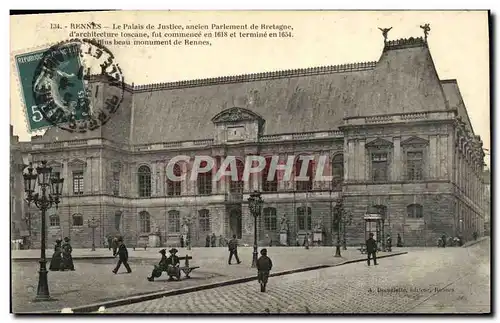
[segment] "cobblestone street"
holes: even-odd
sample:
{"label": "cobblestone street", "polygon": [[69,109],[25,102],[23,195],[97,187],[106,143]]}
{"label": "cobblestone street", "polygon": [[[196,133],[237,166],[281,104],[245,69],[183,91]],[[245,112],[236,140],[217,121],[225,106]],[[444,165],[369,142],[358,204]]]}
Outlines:
{"label": "cobblestone street", "polygon": [[467,248],[453,248],[417,250],[405,255],[380,260],[379,265],[368,267],[365,262],[271,278],[266,293],[260,293],[257,281],[228,286],[171,297],[167,297],[129,305],[107,309],[106,313],[263,313],[268,311],[272,313],[295,313],[299,312],[326,313],[469,313],[488,313],[490,309],[490,279],[489,240]]}
{"label": "cobblestone street", "polygon": [[[38,274],[39,264],[35,256],[39,255],[39,250],[19,251],[13,256],[17,258],[33,258],[33,260],[13,261],[12,266],[12,300],[14,312],[34,312],[53,310],[59,310],[65,307],[75,307],[103,301],[110,300],[148,293],[171,290],[218,282],[255,275],[255,270],[250,268],[252,256],[252,248],[246,247],[239,248],[239,254],[242,264],[236,265],[234,260],[231,266],[227,266],[228,248],[194,248],[190,251],[179,248],[179,256],[191,255],[193,259],[189,264],[202,267],[191,274],[192,278],[178,282],[167,282],[167,277],[163,276],[154,282],[147,282],[146,277],[150,275],[152,268],[160,259],[159,248],[144,250],[130,251],[130,263],[133,271],[130,275],[125,273],[125,268],[121,267],[119,274],[115,275],[111,273],[118,259],[84,259],[75,261],[76,272],[49,272],[48,278],[51,296],[57,299],[51,302],[33,302],[38,282]],[[334,258],[335,249],[331,247],[313,247],[308,250],[297,247],[268,247],[269,253],[273,258],[275,272],[318,265],[330,265],[362,257],[360,253],[354,247],[342,252],[343,258]],[[75,249],[74,256],[110,256],[110,251],[99,248],[96,252]]]}

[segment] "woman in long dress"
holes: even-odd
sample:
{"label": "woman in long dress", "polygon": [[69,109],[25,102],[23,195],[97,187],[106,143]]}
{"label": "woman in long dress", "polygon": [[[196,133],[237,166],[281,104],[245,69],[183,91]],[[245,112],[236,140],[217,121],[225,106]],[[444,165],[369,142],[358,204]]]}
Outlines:
{"label": "woman in long dress", "polygon": [[65,237],[64,240],[65,242],[62,246],[62,264],[61,271],[66,270],[70,270],[74,271],[75,270],[71,253],[72,253],[72,248],[69,242],[71,240],[67,237]]}
{"label": "woman in long dress", "polygon": [[54,253],[51,259],[49,270],[54,271],[59,271],[61,267],[62,257],[62,249],[61,244],[62,240],[58,239],[57,238],[56,243],[54,249]]}

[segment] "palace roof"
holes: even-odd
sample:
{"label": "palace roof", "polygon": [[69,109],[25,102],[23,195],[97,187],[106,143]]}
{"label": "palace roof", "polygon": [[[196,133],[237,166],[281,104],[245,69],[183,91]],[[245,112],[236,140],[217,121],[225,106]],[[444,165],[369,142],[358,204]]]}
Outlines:
{"label": "palace roof", "polygon": [[[141,144],[187,140],[207,139],[214,137],[214,126],[211,120],[215,115],[228,108],[239,107],[248,109],[263,117],[265,124],[264,135],[338,129],[343,123],[343,118],[348,117],[444,110],[449,109],[447,95],[438,76],[426,41],[421,38],[410,38],[386,42],[380,59],[376,62],[349,64],[205,79],[135,86],[129,86],[126,98],[111,121],[101,128],[91,133],[75,135],[53,128],[47,131],[42,140],[65,140],[101,137],[132,144]],[[453,97],[452,102],[460,100]]]}

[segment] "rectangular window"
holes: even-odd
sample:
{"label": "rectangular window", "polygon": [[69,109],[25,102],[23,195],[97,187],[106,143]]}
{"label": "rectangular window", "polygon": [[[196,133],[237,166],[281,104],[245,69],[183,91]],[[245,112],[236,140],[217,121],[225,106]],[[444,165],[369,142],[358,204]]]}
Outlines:
{"label": "rectangular window", "polygon": [[73,172],[73,193],[76,195],[82,195],[84,191],[84,178],[83,171],[77,171]]}
{"label": "rectangular window", "polygon": [[112,185],[113,195],[118,196],[119,196],[120,177],[120,172],[113,172],[113,180]]}
{"label": "rectangular window", "polygon": [[419,151],[414,151],[416,152],[407,152],[407,176],[408,180],[422,180],[423,178],[423,152]]}
{"label": "rectangular window", "polygon": [[386,153],[373,153],[371,154],[372,166],[372,180],[375,181],[387,181],[388,179],[388,154]]}
{"label": "rectangular window", "polygon": [[207,172],[209,173],[202,173],[198,175],[198,193],[201,195],[208,195],[212,194],[212,176],[211,172]]}
{"label": "rectangular window", "polygon": [[178,211],[170,211],[169,214],[169,220],[168,224],[169,228],[168,227],[169,232],[180,232],[180,215]]}

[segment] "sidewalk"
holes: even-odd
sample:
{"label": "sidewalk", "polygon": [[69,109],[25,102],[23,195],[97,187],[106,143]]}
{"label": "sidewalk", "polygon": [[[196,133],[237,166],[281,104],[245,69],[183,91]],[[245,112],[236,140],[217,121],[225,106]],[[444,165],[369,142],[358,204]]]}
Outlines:
{"label": "sidewalk", "polygon": [[[238,250],[242,265],[227,265],[228,252],[226,248],[194,248],[190,251],[180,248],[178,255],[183,256],[187,254],[194,258],[189,264],[202,267],[193,272],[190,279],[185,279],[178,282],[168,282],[167,277],[163,276],[153,282],[146,281],[146,277],[150,275],[153,265],[159,261],[158,248],[139,251],[129,250],[130,262],[133,272],[127,275],[123,266],[117,276],[111,273],[117,259],[105,259],[97,261],[90,259],[75,260],[76,272],[50,272],[48,277],[51,296],[58,299],[50,302],[33,302],[38,282],[38,266],[37,259],[39,250],[23,250],[16,256],[27,258],[31,253],[34,261],[12,262],[12,304],[14,313],[27,312],[39,312],[59,310],[65,307],[77,307],[89,304],[108,301],[158,292],[163,292],[216,283],[220,283],[230,280],[255,276],[255,269],[250,268],[253,248],[249,247],[242,247]],[[308,250],[300,247],[268,247],[268,253],[274,262],[273,272],[278,272],[314,266],[327,265],[333,265],[357,259],[366,259],[366,255],[362,255],[354,247],[347,250],[342,250],[342,258],[334,258],[335,247],[313,247]],[[107,249],[100,249],[93,252],[75,248],[74,255],[83,256],[90,253],[102,256],[110,253]],[[394,252],[408,250],[394,250]],[[381,256],[388,253],[380,253]]]}

